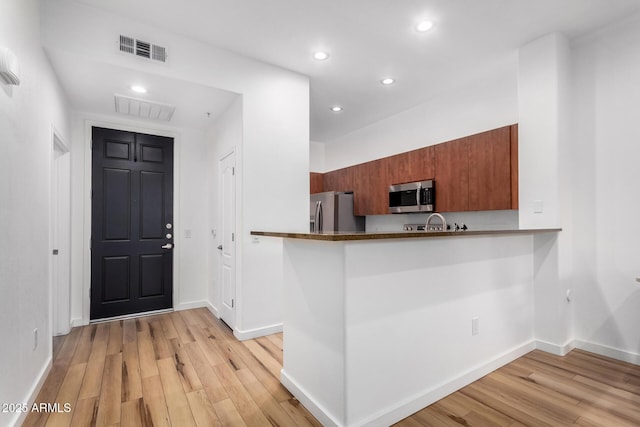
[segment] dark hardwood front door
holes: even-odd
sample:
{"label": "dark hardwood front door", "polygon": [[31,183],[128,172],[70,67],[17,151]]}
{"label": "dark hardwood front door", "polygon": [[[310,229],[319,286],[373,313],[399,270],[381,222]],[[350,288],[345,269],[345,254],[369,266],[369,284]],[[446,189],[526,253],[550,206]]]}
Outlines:
{"label": "dark hardwood front door", "polygon": [[128,314],[172,308],[173,224],[173,139],[169,138],[94,127],[92,133],[92,222],[91,255],[91,320]]}

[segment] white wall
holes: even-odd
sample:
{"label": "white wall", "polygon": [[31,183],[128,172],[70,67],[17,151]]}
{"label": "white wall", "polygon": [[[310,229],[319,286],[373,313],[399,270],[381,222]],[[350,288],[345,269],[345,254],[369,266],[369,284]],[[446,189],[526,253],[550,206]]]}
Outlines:
{"label": "white wall", "polygon": [[[331,141],[325,143],[324,171],[329,171],[431,145],[492,129],[516,123],[518,119],[517,76],[517,58],[514,52],[513,58],[491,77],[477,80],[471,85],[463,86],[434,98],[427,102]],[[312,154],[321,154],[321,151],[312,151]]]}
{"label": "white wall", "polygon": [[[0,353],[0,403],[28,403],[37,383],[50,364],[52,352],[51,339],[52,335],[50,277],[50,182],[53,148],[52,125],[62,138],[69,141],[69,130],[66,101],[40,45],[40,2],[36,0],[3,0],[0,6],[0,46],[11,48],[19,61],[21,86],[11,87],[0,81],[0,144],[2,151],[0,158],[0,260],[0,339],[3,343]],[[0,412],[0,425],[13,425],[19,414]],[[34,328],[38,328],[38,345],[34,351]]]}
{"label": "white wall", "polygon": [[[156,73],[168,77],[231,91],[242,95],[242,157],[236,160],[241,172],[242,191],[241,210],[238,214],[238,239],[243,250],[238,266],[241,270],[242,282],[238,297],[236,330],[248,333],[281,324],[281,249],[268,244],[251,244],[250,230],[270,229],[303,231],[308,227],[309,145],[309,83],[306,77],[259,62],[128,18],[111,14],[67,0],[45,1],[43,19],[44,44],[47,50],[63,50],[69,55],[82,55],[98,61]],[[134,61],[112,48],[119,34],[135,29],[138,33],[155,34],[157,40],[166,40],[172,51],[170,66],[159,66]],[[193,159],[199,166],[206,157],[206,146],[199,150],[203,158]],[[197,206],[206,206],[207,194],[202,194],[204,202]],[[204,283],[210,283],[211,277],[201,277]],[[273,195],[273,189],[279,189],[277,199]],[[208,177],[206,173],[201,175],[202,180]]]}
{"label": "white wall", "polygon": [[637,105],[640,98],[640,53],[637,48],[640,43],[640,14],[576,42],[573,47],[572,154],[576,171],[572,186],[574,197],[573,221],[576,228],[574,257],[576,266],[575,311],[575,334],[577,339],[588,348],[640,363],[640,336],[637,329],[640,324],[640,286],[634,279],[640,276],[640,224],[637,219],[640,206],[637,187],[640,180],[638,164],[640,153]]}
{"label": "white wall", "polygon": [[326,172],[325,165],[325,144],[320,142],[310,141],[309,148],[309,159],[310,163],[309,167],[311,172]]}
{"label": "white wall", "polygon": [[548,239],[544,236],[536,236],[534,240],[535,286],[535,323],[536,337],[549,350],[563,355],[569,348],[572,338],[572,313],[566,292],[572,290],[574,272],[571,253],[573,228],[571,222],[572,192],[568,185],[572,176],[572,159],[568,134],[569,122],[568,107],[570,72],[570,51],[568,39],[562,34],[554,33],[532,41],[519,49],[518,87],[519,114],[519,223],[521,228],[540,228],[561,226],[563,230],[556,239]]}

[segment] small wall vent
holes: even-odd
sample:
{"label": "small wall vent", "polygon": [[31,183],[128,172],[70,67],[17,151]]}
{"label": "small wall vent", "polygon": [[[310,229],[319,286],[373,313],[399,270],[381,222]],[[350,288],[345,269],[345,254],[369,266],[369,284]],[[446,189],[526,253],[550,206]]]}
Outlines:
{"label": "small wall vent", "polygon": [[167,51],[166,47],[155,45],[151,43],[126,36],[120,34],[120,51],[123,52],[145,58],[165,63],[167,59]]}

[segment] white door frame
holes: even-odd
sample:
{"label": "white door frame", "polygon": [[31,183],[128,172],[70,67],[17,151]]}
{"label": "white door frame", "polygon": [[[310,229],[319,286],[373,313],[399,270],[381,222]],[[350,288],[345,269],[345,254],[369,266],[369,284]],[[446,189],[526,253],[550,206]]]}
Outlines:
{"label": "white door frame", "polygon": [[[221,156],[219,160],[219,187],[220,213],[219,211],[221,243],[222,248],[219,252],[219,291],[218,300],[220,303],[219,316],[229,326],[235,330],[237,303],[237,296],[236,257],[237,253],[236,208],[236,176],[235,172],[236,166],[235,149]],[[225,186],[224,176],[225,170],[224,165],[230,158],[233,170],[230,185],[230,199],[227,204],[231,212],[225,213]],[[231,304],[225,303],[225,254],[229,254],[230,262],[230,270],[228,280],[231,280]],[[225,229],[225,215],[228,215],[229,230]],[[234,237],[229,238],[230,234]]]}
{"label": "white door frame", "polygon": [[[175,131],[132,124],[89,117],[83,120],[84,134],[84,143],[82,147],[84,160],[83,181],[83,207],[84,211],[83,244],[83,258],[82,275],[83,279],[81,293],[82,318],[78,319],[72,319],[72,326],[88,325],[90,321],[91,252],[90,248],[91,230],[91,193],[92,183],[91,179],[92,165],[92,157],[91,144],[93,127],[100,127],[131,132],[170,137],[174,139],[174,221],[175,241],[179,243],[179,235],[177,231],[181,228],[180,215],[180,160],[181,134]],[[173,251],[173,309],[180,309],[180,268],[181,244],[175,244]]]}
{"label": "white door frame", "polygon": [[51,226],[50,245],[51,266],[50,275],[52,329],[53,335],[65,335],[70,332],[71,324],[70,318],[71,312],[71,181],[71,157],[69,148],[62,139],[56,129],[52,127],[52,141],[50,219]]}

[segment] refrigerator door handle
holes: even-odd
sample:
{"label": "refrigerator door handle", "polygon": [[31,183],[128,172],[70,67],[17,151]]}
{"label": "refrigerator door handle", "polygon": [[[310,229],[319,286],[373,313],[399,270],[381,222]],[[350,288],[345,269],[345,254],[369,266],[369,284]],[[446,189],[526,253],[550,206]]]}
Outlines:
{"label": "refrigerator door handle", "polygon": [[316,201],[315,204],[315,208],[313,218],[313,228],[312,232],[318,232],[319,223],[317,222],[319,221],[318,217],[319,201]]}
{"label": "refrigerator door handle", "polygon": [[317,233],[319,233],[323,232],[323,210],[322,203],[321,201],[317,201],[316,206],[316,214],[315,229]]}

